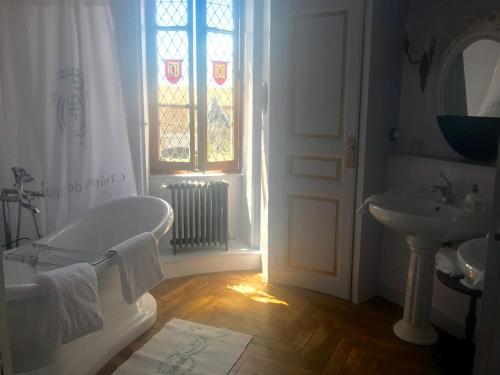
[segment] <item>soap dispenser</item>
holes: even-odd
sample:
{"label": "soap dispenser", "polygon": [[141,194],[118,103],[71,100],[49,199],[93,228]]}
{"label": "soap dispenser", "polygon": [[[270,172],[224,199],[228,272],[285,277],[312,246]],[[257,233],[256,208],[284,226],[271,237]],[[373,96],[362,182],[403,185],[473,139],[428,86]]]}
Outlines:
{"label": "soap dispenser", "polygon": [[477,213],[482,211],[483,207],[483,200],[480,194],[479,193],[479,189],[477,184],[472,185],[472,191],[468,193],[465,199],[464,206],[464,211],[468,213]]}

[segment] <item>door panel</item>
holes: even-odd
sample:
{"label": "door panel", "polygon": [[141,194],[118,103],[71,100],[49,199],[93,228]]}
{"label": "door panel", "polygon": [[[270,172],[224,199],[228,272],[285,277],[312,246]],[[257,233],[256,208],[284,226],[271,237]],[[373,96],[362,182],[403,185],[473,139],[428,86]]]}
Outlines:
{"label": "door panel", "polygon": [[290,155],[290,177],[301,177],[313,179],[341,181],[342,175],[342,157],[311,155]]}
{"label": "door panel", "polygon": [[[289,216],[288,220],[289,224],[288,255],[288,267],[299,270],[336,276],[337,272],[338,242],[339,235],[338,231],[339,225],[340,201],[336,199],[316,195],[294,194],[290,194]],[[310,220],[313,216],[316,220]]]}
{"label": "door panel", "polygon": [[269,133],[271,148],[269,152],[269,253],[271,257],[269,276],[271,281],[313,289],[349,299],[350,293],[355,184],[355,162],[346,157],[348,148],[354,147],[358,129],[363,21],[363,0],[272,0],[270,8],[271,12],[269,78]]}
{"label": "door panel", "polygon": [[[294,83],[292,87],[294,99],[292,119],[293,119],[293,136],[342,139],[344,127],[344,103],[345,61],[346,57],[345,42],[347,35],[346,24],[346,11],[337,12],[299,15],[293,20],[293,67],[292,78]],[[329,74],[317,74],[321,72]]]}

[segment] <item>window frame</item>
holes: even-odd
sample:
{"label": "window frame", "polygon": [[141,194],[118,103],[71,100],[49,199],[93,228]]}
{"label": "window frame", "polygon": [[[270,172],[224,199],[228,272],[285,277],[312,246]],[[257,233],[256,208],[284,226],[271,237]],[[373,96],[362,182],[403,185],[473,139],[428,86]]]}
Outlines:
{"label": "window frame", "polygon": [[[242,65],[244,60],[243,41],[243,8],[240,0],[233,0],[233,15],[235,22],[234,31],[230,31],[209,27],[206,22],[206,11],[193,13],[193,3],[196,3],[196,9],[206,9],[206,0],[188,0],[188,18],[186,26],[160,26],[156,24],[156,0],[147,0],[145,4],[146,36],[146,68],[149,122],[149,149],[150,171],[151,175],[192,173],[201,172],[237,173],[241,172],[242,138],[243,100]],[[188,40],[189,87],[190,149],[190,160],[186,162],[168,162],[159,158],[159,107],[157,83],[158,71],[156,43],[156,34],[158,30],[173,31],[178,30],[187,32]],[[208,74],[207,67],[206,41],[208,32],[213,32],[233,35],[233,144],[234,160],[213,162],[208,161],[207,138],[207,78]],[[194,39],[196,39],[197,52],[200,57],[196,62],[196,74],[198,81],[194,82]],[[196,15],[196,36],[193,32],[193,19]],[[195,135],[195,115],[198,127]],[[194,152],[198,141],[198,154]],[[197,98],[196,106],[194,102],[195,94]]]}

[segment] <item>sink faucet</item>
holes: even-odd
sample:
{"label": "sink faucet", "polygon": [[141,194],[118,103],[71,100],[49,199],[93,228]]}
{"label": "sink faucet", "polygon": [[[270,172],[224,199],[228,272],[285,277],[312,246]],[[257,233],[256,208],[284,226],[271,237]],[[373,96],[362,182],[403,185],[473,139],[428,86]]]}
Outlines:
{"label": "sink faucet", "polygon": [[443,203],[450,203],[452,202],[452,198],[453,186],[451,181],[447,178],[443,172],[440,172],[441,180],[441,186],[437,185],[432,185],[430,189],[431,192],[435,192],[439,191],[441,194],[440,202]]}

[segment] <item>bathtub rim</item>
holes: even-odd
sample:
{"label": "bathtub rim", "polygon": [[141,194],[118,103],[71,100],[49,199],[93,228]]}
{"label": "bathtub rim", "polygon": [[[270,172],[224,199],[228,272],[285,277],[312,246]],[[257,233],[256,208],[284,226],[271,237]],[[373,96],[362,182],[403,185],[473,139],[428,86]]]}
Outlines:
{"label": "bathtub rim", "polygon": [[[156,203],[162,205],[165,209],[158,225],[149,232],[155,237],[157,243],[162,238],[172,225],[174,220],[172,207],[163,199],[157,197],[145,196],[131,196],[115,199],[98,206],[92,208],[84,212],[80,215],[69,221],[64,227],[41,238],[41,242],[50,243],[50,241],[56,238],[70,227],[76,226],[92,214],[94,210],[104,209],[108,206],[116,205],[123,201],[136,199],[156,201]],[[7,302],[23,300],[25,299],[38,298],[47,295],[47,291],[42,288],[36,283],[19,283],[15,284],[5,284]],[[116,264],[114,256],[104,261],[94,267],[97,274],[104,271]],[[3,259],[4,264],[11,261]],[[13,249],[7,252],[15,250]]]}

